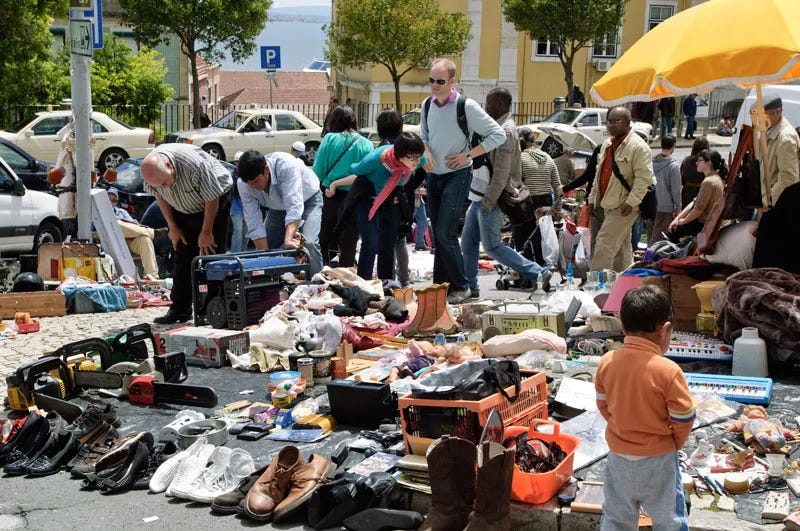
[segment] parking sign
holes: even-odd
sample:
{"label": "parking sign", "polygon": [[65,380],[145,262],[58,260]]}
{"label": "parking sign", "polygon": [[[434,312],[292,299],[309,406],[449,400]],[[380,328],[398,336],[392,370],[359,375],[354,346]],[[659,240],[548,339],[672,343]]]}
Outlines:
{"label": "parking sign", "polygon": [[260,46],[261,68],[264,69],[281,69],[280,46]]}

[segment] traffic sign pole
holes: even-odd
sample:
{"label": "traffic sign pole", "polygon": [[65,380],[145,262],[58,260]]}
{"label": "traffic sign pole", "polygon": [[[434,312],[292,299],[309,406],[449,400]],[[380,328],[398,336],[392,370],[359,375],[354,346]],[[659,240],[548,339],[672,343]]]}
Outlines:
{"label": "traffic sign pole", "polygon": [[[71,49],[71,91],[73,122],[75,138],[76,206],[79,239],[91,241],[91,200],[90,195],[92,166],[94,162],[90,147],[91,131],[90,122],[92,103],[91,105],[90,59],[92,47],[91,37],[85,33],[88,21],[74,21],[70,20],[71,32],[74,27],[79,35],[70,35]],[[87,48],[89,53],[83,53]]]}

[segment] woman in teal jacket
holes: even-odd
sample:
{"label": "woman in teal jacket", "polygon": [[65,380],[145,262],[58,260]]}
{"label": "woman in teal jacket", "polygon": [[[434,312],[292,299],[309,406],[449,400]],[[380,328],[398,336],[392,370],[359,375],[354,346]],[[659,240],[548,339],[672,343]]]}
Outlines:
{"label": "woman in teal jacket", "polygon": [[[315,157],[313,169],[319,179],[323,193],[331,182],[349,175],[352,164],[361,161],[365,155],[373,150],[373,143],[356,132],[356,122],[351,107],[334,107],[326,124],[331,128],[324,137]],[[322,215],[322,223],[319,238],[320,248],[324,264],[328,264],[337,253],[332,237],[333,229],[337,222],[337,218],[349,190],[349,184],[336,188],[336,193],[331,195],[325,194]],[[355,263],[355,252],[358,234],[355,223],[352,219],[346,226],[339,239],[339,267],[352,267]]]}

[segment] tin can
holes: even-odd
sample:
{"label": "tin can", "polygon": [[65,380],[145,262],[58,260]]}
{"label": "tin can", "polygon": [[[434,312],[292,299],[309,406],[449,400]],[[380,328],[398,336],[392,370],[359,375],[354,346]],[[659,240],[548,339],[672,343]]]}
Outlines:
{"label": "tin can", "polygon": [[331,375],[333,379],[343,379],[347,377],[346,364],[346,360],[341,357],[331,357]]}

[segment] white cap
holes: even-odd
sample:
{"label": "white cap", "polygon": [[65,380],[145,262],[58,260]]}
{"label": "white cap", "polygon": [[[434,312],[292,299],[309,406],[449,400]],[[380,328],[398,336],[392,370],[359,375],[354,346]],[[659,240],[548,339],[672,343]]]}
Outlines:
{"label": "white cap", "polygon": [[242,151],[239,151],[235,152],[233,159],[234,162],[238,162],[243,154],[243,152]]}
{"label": "white cap", "polygon": [[305,146],[303,142],[301,141],[295,141],[292,145],[292,149],[297,152],[301,154],[305,154]]}

